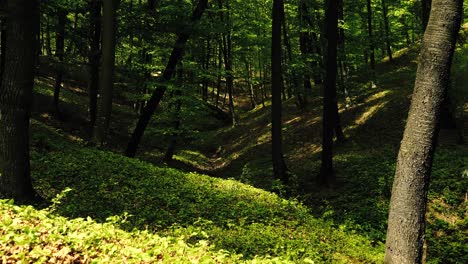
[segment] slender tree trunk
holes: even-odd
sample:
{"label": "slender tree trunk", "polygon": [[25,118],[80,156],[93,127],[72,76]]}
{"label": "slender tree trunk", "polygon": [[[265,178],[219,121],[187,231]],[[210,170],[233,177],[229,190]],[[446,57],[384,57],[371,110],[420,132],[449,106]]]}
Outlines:
{"label": "slender tree trunk", "polygon": [[259,60],[259,69],[260,87],[261,91],[259,92],[262,94],[260,94],[262,106],[265,107],[265,74],[263,68],[264,70],[264,64],[260,51],[259,52],[258,58]]}
{"label": "slender tree trunk", "polygon": [[[231,114],[232,122],[233,127],[237,126],[237,118],[234,105],[233,93],[234,87],[233,81],[232,66],[232,61],[233,57],[232,50],[232,43],[230,23],[231,23],[230,19],[230,15],[229,0],[225,0],[226,2],[226,7],[227,13],[225,19],[222,13],[221,16],[221,21],[227,23],[229,26],[227,32],[222,34],[222,38],[224,59],[226,75],[226,86],[228,98],[228,102],[229,108]],[[222,2],[223,1],[219,0],[219,8],[222,9]]]}
{"label": "slender tree trunk", "polygon": [[29,153],[29,125],[34,79],[34,69],[36,54],[36,26],[38,22],[36,12],[39,4],[35,1],[19,0],[7,0],[6,9],[8,16],[6,23],[7,44],[5,56],[5,63],[0,90],[0,195],[4,198],[12,198],[22,202],[31,202],[36,200],[36,194],[31,183]]}
{"label": "slender tree trunk", "polygon": [[367,0],[367,23],[368,29],[369,45],[370,65],[371,69],[374,70],[375,68],[375,54],[374,49],[375,51],[373,35],[372,16],[373,18],[372,11],[371,0]]}
{"label": "slender tree trunk", "polygon": [[[315,53],[318,58],[322,58],[322,48],[321,41],[317,35],[313,30],[308,38],[309,44],[309,53]],[[312,66],[314,73],[313,80],[314,78],[314,85],[318,85],[323,83],[323,78],[322,69],[324,68],[323,61],[320,59],[317,61],[313,60]],[[314,17],[309,15],[309,12],[307,7],[306,0],[301,0],[302,16],[301,16],[308,24],[310,28],[314,27],[320,19],[318,12],[317,12],[317,17],[314,21]],[[312,86],[306,85],[305,89],[310,88],[310,92],[312,90]]]}
{"label": "slender tree trunk", "polygon": [[284,7],[283,0],[273,0],[272,23],[272,47],[271,54],[272,74],[271,78],[272,94],[272,155],[274,178],[279,179],[285,184],[288,184],[289,180],[286,166],[283,155],[282,136],[282,103],[281,99],[282,73],[281,60],[282,56],[281,47],[281,11]]}
{"label": "slender tree trunk", "polygon": [[[345,70],[346,70],[345,62],[346,58],[345,47],[345,37],[343,28],[339,28],[337,32],[337,68],[339,65],[339,69],[341,69],[341,86],[346,96],[347,91],[346,90],[344,77],[346,76]],[[333,107],[335,124],[334,129],[335,135],[338,142],[345,142],[345,137],[341,125],[340,115],[339,114],[338,101],[336,89],[336,80],[335,83],[335,97],[333,100],[334,104]],[[344,13],[343,0],[336,0],[338,7],[338,20],[344,20]],[[338,65],[338,61],[340,62]]]}
{"label": "slender tree trunk", "polygon": [[51,41],[50,22],[50,17],[48,16],[46,16],[46,39],[45,43],[47,52],[47,55],[50,56],[52,55]]}
{"label": "slender tree trunk", "polygon": [[65,26],[67,18],[67,11],[61,8],[58,12],[58,20],[56,36],[56,46],[55,55],[58,60],[56,72],[56,75],[54,89],[54,102],[53,100],[55,112],[59,117],[61,116],[59,108],[59,103],[60,91],[62,86],[64,62],[64,50],[65,30]]}
{"label": "slender tree trunk", "polygon": [[97,108],[97,97],[99,89],[99,67],[101,55],[101,47],[100,43],[101,35],[101,0],[92,0],[89,4],[91,25],[90,30],[90,36],[91,41],[89,53],[89,79],[88,86],[89,108],[89,117],[90,121],[89,125],[90,131],[90,136],[92,136],[94,127],[96,122]]}
{"label": "slender tree trunk", "polygon": [[[182,95],[182,91],[178,88],[173,94],[175,98],[175,102],[173,104],[173,112],[174,110],[173,117],[173,129],[174,129],[171,136],[170,142],[163,159],[165,163],[172,161],[176,149],[177,143],[178,135],[180,128],[181,122],[181,118],[180,113],[182,105],[182,102],[180,98]],[[182,65],[180,62],[178,72],[178,78],[180,82],[183,82],[183,72]]]}
{"label": "slender tree trunk", "polygon": [[[143,111],[133,132],[130,140],[125,151],[125,155],[129,157],[135,157],[137,149],[146,128],[152,116],[156,110],[166,90],[166,86],[158,86],[153,92],[151,97]],[[192,14],[191,19],[192,27],[187,28],[185,31],[179,34],[162,77],[164,81],[169,81],[173,76],[176,66],[181,59],[185,48],[186,43],[190,35],[193,25],[198,21],[199,21],[205,9],[206,9],[208,0],[199,0],[198,4]]]}
{"label": "slender tree trunk", "polygon": [[245,62],[246,70],[246,80],[249,93],[250,100],[252,109],[255,109],[257,103],[256,102],[255,94],[253,85],[252,84],[252,78],[251,65],[250,63],[246,58]]}
{"label": "slender tree trunk", "polygon": [[0,40],[0,84],[2,79],[2,78],[5,67],[6,55],[6,45],[7,37],[6,24],[5,26],[6,19],[2,19],[1,21],[0,28],[0,35],[1,33]]}
{"label": "slender tree trunk", "polygon": [[222,51],[222,47],[221,43],[219,43],[218,48],[218,64],[217,83],[217,91],[216,95],[215,106],[218,107],[219,100],[220,96],[221,85],[222,75],[221,73],[223,61]]}
{"label": "slender tree trunk", "polygon": [[94,133],[94,141],[98,144],[102,145],[105,143],[110,124],[112,108],[114,81],[115,55],[116,35],[116,11],[119,0],[103,0],[103,4],[102,51],[103,51],[102,58],[102,72],[100,78],[100,98],[99,107],[97,115],[96,126]]}
{"label": "slender tree trunk", "polygon": [[393,61],[393,57],[391,48],[390,33],[390,27],[388,15],[388,8],[387,4],[385,0],[382,0],[381,3],[382,3],[383,17],[384,24],[385,40],[387,55],[389,57],[389,61]]}
{"label": "slender tree trunk", "polygon": [[306,21],[308,16],[307,1],[305,0],[301,0],[299,4],[300,28],[301,30],[299,42],[302,59],[304,61],[306,69],[305,69],[302,77],[304,97],[304,103],[306,100],[307,93],[312,91],[311,78],[309,72],[309,68],[313,67],[313,64],[306,62],[312,53],[313,50],[311,40],[311,34],[306,31]]}
{"label": "slender tree trunk", "polygon": [[386,246],[385,262],[402,264],[409,263],[422,263],[423,255],[423,246],[425,238],[425,218],[428,186],[432,163],[440,111],[449,82],[450,69],[458,31],[460,27],[463,0],[433,0],[433,6],[427,28],[424,36],[415,83],[415,88],[403,138],[398,156],[396,172],[391,197]]}
{"label": "slender tree trunk", "polygon": [[321,170],[318,179],[319,184],[326,186],[334,184],[335,180],[335,175],[333,169],[333,132],[336,125],[336,86],[337,64],[337,52],[338,30],[338,5],[339,5],[338,1],[327,1],[326,10],[326,24],[325,37],[327,40],[327,48],[326,71],[324,87],[324,96],[323,103],[324,107],[323,112],[322,156]]}
{"label": "slender tree trunk", "polygon": [[211,56],[211,43],[209,37],[206,41],[206,47],[205,57],[203,61],[203,66],[205,73],[203,78],[202,91],[202,98],[205,102],[208,100],[208,96],[209,80],[206,75],[208,74],[210,64]]}
{"label": "slender tree trunk", "polygon": [[[288,29],[286,21],[286,17],[284,9],[284,4],[283,7],[280,11],[281,13],[281,22],[283,31],[284,44],[286,48],[287,54],[287,60],[289,63],[285,64],[287,65],[291,65],[293,64],[292,49],[288,33]],[[294,86],[294,93],[296,97],[297,103],[301,109],[305,106],[305,104],[302,93],[301,94],[299,79],[298,81],[297,75],[294,71],[286,69],[291,74],[288,74]],[[292,87],[288,86],[288,93],[290,94],[292,93],[291,88]]]}

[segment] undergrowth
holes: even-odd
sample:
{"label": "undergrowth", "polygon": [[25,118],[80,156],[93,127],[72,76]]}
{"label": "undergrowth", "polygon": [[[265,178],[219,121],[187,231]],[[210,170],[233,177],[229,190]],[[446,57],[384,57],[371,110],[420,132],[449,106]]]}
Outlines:
{"label": "undergrowth", "polygon": [[371,241],[365,237],[336,226],[330,221],[313,217],[307,208],[296,201],[283,199],[274,194],[231,180],[223,180],[193,173],[183,173],[174,169],[156,167],[150,164],[68,141],[61,132],[34,121],[33,128],[33,177],[38,190],[45,197],[55,202],[47,209],[39,211],[31,207],[18,207],[5,200],[1,202],[1,230],[3,239],[0,248],[8,260],[43,261],[74,259],[99,263],[125,260],[129,262],[144,263],[166,259],[169,263],[188,262],[224,263],[249,261],[265,263],[271,262],[280,263],[381,262],[383,249],[381,243],[371,245]]}

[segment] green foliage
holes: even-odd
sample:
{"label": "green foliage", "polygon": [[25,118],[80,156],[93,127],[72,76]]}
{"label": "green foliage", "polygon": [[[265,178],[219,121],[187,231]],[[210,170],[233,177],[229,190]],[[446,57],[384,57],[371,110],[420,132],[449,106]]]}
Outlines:
{"label": "green foliage", "polygon": [[[343,261],[347,258],[376,263],[382,256],[382,245],[371,246],[369,240],[352,232],[336,229],[325,220],[314,218],[304,206],[293,200],[285,200],[273,194],[230,180],[223,180],[192,173],[183,173],[174,169],[156,167],[140,161],[70,143],[44,125],[36,125],[34,135],[33,176],[39,192],[50,200],[58,195],[50,211],[74,219],[65,227],[61,227],[66,220],[43,212],[44,223],[53,222],[57,229],[65,229],[62,235],[75,234],[62,243],[73,252],[81,252],[93,259],[99,260],[107,256],[109,260],[130,255],[131,250],[137,262],[163,254],[165,258],[171,256],[182,262],[186,256],[208,255],[212,258],[222,256],[228,260],[236,260],[240,257],[245,260],[266,259],[283,262],[313,261],[318,262]],[[157,247],[149,250],[145,241],[166,241],[164,250]],[[46,241],[39,239],[35,242],[28,241],[33,247]],[[120,249],[125,245],[132,245],[128,251]],[[124,242],[114,245],[121,235]],[[94,219],[104,225],[98,225],[89,219]],[[72,239],[83,238],[81,244]],[[117,231],[117,226],[128,231]],[[162,237],[151,235],[154,231]],[[28,259],[33,257],[24,253]]]}
{"label": "green foliage", "polygon": [[[98,224],[90,218],[81,218],[69,219],[52,214],[47,210],[37,210],[29,206],[16,206],[7,200],[0,200],[0,254],[3,260],[10,262],[17,261],[25,263],[75,262],[114,263],[123,261],[127,263],[153,263],[159,261],[174,263],[191,263],[195,261],[201,263],[234,263],[239,262],[239,256],[216,250],[204,241],[200,241],[196,244],[190,245],[185,242],[183,237],[161,237],[146,230],[142,231],[134,230],[130,233],[117,228],[115,218],[102,224]],[[272,261],[266,259],[261,261],[268,263]]]}

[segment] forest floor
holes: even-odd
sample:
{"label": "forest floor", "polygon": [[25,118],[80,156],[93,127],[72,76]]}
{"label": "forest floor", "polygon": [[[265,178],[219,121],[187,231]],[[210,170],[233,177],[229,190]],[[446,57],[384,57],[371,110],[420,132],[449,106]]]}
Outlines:
{"label": "forest floor", "polygon": [[[137,160],[120,156],[138,117],[121,94],[128,84],[118,84],[108,144],[101,151],[88,143],[86,86],[73,82],[66,82],[61,97],[61,119],[56,117],[52,107],[53,77],[43,76],[37,79],[32,126],[32,163],[34,183],[38,191],[46,198],[54,201],[53,206],[39,211],[30,207],[17,207],[2,201],[0,223],[0,254],[12,260],[49,260],[53,256],[59,261],[71,260],[82,261],[149,263],[153,261],[181,262],[236,263],[249,260],[280,263],[380,263],[383,255],[388,205],[396,158],[409,106],[416,69],[417,46],[396,53],[394,62],[384,61],[377,66],[374,80],[361,76],[350,76],[347,87],[350,101],[340,104],[340,113],[347,142],[334,145],[334,162],[338,183],[333,188],[323,189],[314,184],[320,167],[321,113],[321,97],[314,95],[305,109],[298,110],[292,98],[284,102],[283,133],[286,164],[291,173],[293,185],[288,191],[291,195],[287,200],[280,198],[287,191],[272,175],[270,151],[270,114],[268,105],[248,111],[239,111],[239,125],[233,128],[223,120],[216,118],[211,109],[195,97],[183,110],[184,131],[179,141],[174,162],[167,165],[160,161],[167,145],[169,117],[159,110],[146,132]],[[457,144],[457,130],[444,128],[441,132],[436,153],[429,195],[427,238],[428,263],[468,263],[468,247],[467,152],[466,145]],[[454,68],[458,74],[454,85],[463,86],[466,82],[465,72],[468,49],[467,45],[459,49]],[[462,128],[467,129],[467,104],[462,102]],[[237,97],[238,109],[244,109],[247,99]]]}

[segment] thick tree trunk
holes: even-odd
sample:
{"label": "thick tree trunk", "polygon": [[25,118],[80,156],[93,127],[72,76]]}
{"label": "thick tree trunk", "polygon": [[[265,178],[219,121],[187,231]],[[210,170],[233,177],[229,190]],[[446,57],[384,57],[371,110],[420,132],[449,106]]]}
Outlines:
{"label": "thick tree trunk", "polygon": [[284,162],[282,140],[282,103],[281,99],[282,73],[281,60],[282,56],[281,47],[281,11],[284,7],[283,0],[273,0],[272,29],[272,49],[271,54],[272,74],[271,78],[272,94],[272,152],[273,170],[275,179],[280,179],[285,185],[289,181],[287,172],[287,168]]}
{"label": "thick tree trunk", "polygon": [[93,141],[101,145],[105,142],[107,136],[110,124],[112,108],[114,81],[115,55],[116,33],[116,13],[118,2],[120,0],[103,0],[103,13],[102,52],[102,72],[100,78],[100,99]]}
{"label": "thick tree trunk", "polygon": [[335,180],[335,175],[333,169],[333,133],[336,123],[337,113],[335,113],[336,109],[336,86],[337,64],[337,52],[338,30],[338,5],[337,1],[327,1],[326,12],[326,24],[325,37],[327,41],[326,75],[324,84],[323,115],[322,152],[322,157],[321,170],[318,179],[319,184],[326,186],[334,184]]}
{"label": "thick tree trunk", "polygon": [[61,116],[59,106],[60,92],[62,87],[63,75],[64,50],[65,38],[65,28],[67,17],[67,11],[61,8],[58,12],[58,16],[56,38],[56,45],[55,56],[58,61],[56,71],[56,75],[54,89],[54,98],[53,103],[55,112],[59,117]]}
{"label": "thick tree trunk", "polygon": [[[152,116],[156,110],[166,90],[166,86],[159,86],[154,91],[151,97],[143,111],[133,132],[130,140],[125,151],[125,155],[129,157],[135,157],[137,149],[146,128]],[[185,48],[186,43],[191,33],[191,28],[189,28],[179,34],[166,67],[163,74],[163,81],[169,81],[173,76],[176,66],[181,59]],[[200,19],[205,9],[206,9],[208,0],[200,0],[191,17],[192,26]]]}
{"label": "thick tree trunk", "polygon": [[414,92],[408,118],[399,153],[391,198],[386,245],[385,262],[402,264],[409,263],[421,263],[423,256],[423,246],[425,238],[425,217],[427,198],[427,194],[437,133],[440,110],[449,81],[450,70],[457,34],[460,27],[463,0],[434,0],[430,17],[423,41],[416,78]]}
{"label": "thick tree trunk", "polygon": [[0,91],[0,195],[5,198],[13,198],[22,202],[30,202],[34,200],[36,195],[31,183],[29,153],[29,124],[34,78],[34,69],[36,54],[36,29],[37,19],[36,12],[38,5],[37,1],[17,0],[7,0],[6,7],[8,17],[6,24],[7,43],[5,65]]}
{"label": "thick tree trunk", "polygon": [[99,68],[101,53],[100,41],[101,37],[101,0],[92,0],[89,4],[91,24],[90,31],[91,42],[90,46],[89,55],[89,79],[88,86],[89,108],[89,117],[90,121],[89,125],[90,129],[90,134],[92,137],[94,127],[96,122],[97,108],[97,97],[99,89]]}

